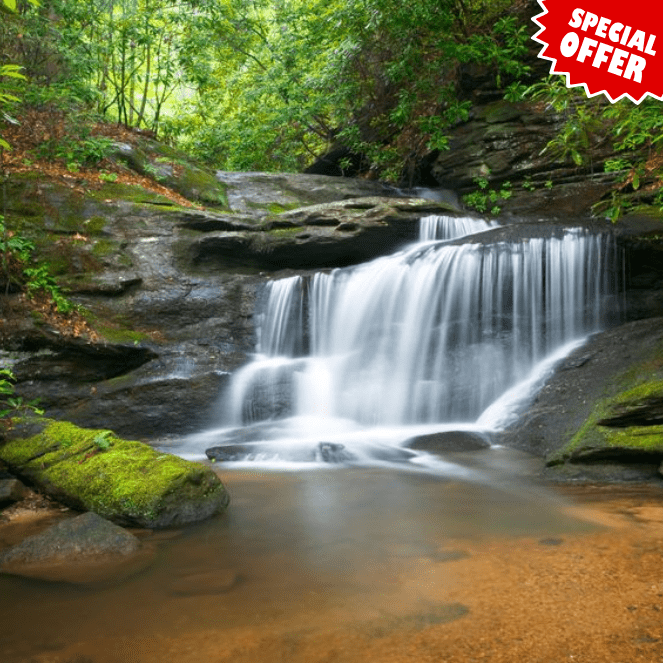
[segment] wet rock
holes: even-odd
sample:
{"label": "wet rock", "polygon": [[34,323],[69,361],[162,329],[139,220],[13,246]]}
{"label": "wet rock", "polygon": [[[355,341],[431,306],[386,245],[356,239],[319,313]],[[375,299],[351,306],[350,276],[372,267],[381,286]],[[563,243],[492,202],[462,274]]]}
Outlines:
{"label": "wet rock", "polygon": [[350,461],[354,459],[354,455],[347,451],[343,444],[326,442],[320,442],[318,445],[318,453],[323,461],[329,463],[340,463]]}
{"label": "wet rock", "polygon": [[101,344],[83,344],[63,339],[57,343],[58,351],[41,353],[14,364],[13,371],[18,382],[31,381],[51,381],[67,376],[75,377],[77,382],[92,382],[104,380],[128,373],[157,357],[156,353],[147,348]]}
{"label": "wet rock", "polygon": [[22,388],[25,394],[39,394],[40,402],[52,416],[68,420],[83,427],[110,427],[119,435],[152,439],[166,435],[181,435],[199,431],[209,422],[219,398],[228,383],[229,373],[215,371],[190,375],[150,376],[149,372],[136,371],[132,374],[101,383],[92,388],[92,394],[90,386],[77,388],[69,383],[56,382],[46,385],[39,383]]}
{"label": "wet rock", "polygon": [[396,462],[394,463],[406,462],[417,456],[416,452],[409,449],[398,447],[383,445],[368,445],[366,448],[366,452],[371,459],[387,462]]}
{"label": "wet rock", "polygon": [[0,509],[26,498],[29,493],[28,489],[18,479],[10,478],[0,477]]}
{"label": "wet rock", "polygon": [[659,398],[663,377],[663,354],[663,318],[655,318],[626,324],[595,336],[564,360],[527,407],[521,418],[499,438],[501,443],[544,456],[550,468],[546,473],[557,480],[640,481],[653,479],[663,458],[663,428],[658,419]]}
{"label": "wet rock", "polygon": [[560,538],[551,537],[549,538],[540,539],[539,542],[540,545],[551,546],[558,546],[564,543],[564,540]]}
{"label": "wet rock", "polygon": [[231,444],[213,447],[205,450],[206,455],[210,460],[222,462],[227,461],[237,461],[247,459],[254,459],[261,451],[263,447],[261,445],[246,443],[248,444]]}
{"label": "wet rock", "polygon": [[139,540],[127,531],[94,513],[87,513],[76,517],[64,520],[0,553],[0,572],[54,581],[77,583],[94,583],[118,579],[145,567],[151,560],[151,552],[142,550]]}
{"label": "wet rock", "polygon": [[408,439],[404,444],[407,448],[439,454],[454,452],[479,450],[488,448],[491,446],[487,435],[482,435],[477,433],[465,431],[445,431],[443,432],[423,435]]}
{"label": "wet rock", "polygon": [[443,563],[457,561],[469,558],[471,556],[466,551],[460,550],[439,550],[429,556],[436,562]]}
{"label": "wet rock", "polygon": [[428,610],[403,616],[389,615],[364,623],[360,627],[372,637],[379,638],[386,637],[396,631],[411,630],[416,632],[434,625],[449,623],[468,614],[470,609],[459,603],[432,605]]}

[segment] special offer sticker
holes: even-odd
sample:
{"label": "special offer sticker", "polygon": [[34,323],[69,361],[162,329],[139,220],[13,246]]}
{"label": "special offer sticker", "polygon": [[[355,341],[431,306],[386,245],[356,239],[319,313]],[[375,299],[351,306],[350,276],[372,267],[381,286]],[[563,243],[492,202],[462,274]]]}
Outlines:
{"label": "special offer sticker", "polygon": [[549,73],[566,75],[567,87],[583,86],[589,97],[604,93],[612,103],[626,96],[638,105],[647,95],[663,100],[663,4],[660,0],[626,3],[622,0],[537,0],[544,11],[532,19],[541,29],[532,39],[544,45],[538,57],[553,62]]}

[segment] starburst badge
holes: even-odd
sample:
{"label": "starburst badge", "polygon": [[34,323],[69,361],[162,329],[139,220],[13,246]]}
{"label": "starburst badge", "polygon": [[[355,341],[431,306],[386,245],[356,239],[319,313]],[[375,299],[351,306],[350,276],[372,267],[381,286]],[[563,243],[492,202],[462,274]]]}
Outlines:
{"label": "starburst badge", "polygon": [[648,95],[663,101],[663,2],[656,0],[629,4],[619,0],[538,0],[543,12],[531,19],[541,28],[533,38],[544,46],[538,57],[551,61],[550,74],[566,75],[567,87],[583,86],[589,98],[603,93],[613,103],[625,97],[639,105]]}

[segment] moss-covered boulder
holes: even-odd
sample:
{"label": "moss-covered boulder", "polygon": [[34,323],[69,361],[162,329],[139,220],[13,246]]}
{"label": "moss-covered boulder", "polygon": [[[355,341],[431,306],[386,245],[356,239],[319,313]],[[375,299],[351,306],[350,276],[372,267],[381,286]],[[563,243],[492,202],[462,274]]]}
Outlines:
{"label": "moss-covered boulder", "polygon": [[0,448],[0,460],[5,462],[13,473],[65,504],[77,509],[92,511],[121,525],[159,528],[202,520],[223,510],[229,504],[229,496],[216,474],[204,465],[184,460],[175,456],[157,451],[145,444],[118,438],[111,431],[83,429],[66,422],[46,420],[36,424],[19,427]]}

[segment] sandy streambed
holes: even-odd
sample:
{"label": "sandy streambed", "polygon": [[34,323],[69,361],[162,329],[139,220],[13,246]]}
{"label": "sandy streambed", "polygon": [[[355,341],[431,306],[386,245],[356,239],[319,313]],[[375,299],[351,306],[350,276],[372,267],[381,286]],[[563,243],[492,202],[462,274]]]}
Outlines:
{"label": "sandy streambed", "polygon": [[83,588],[0,576],[0,645],[5,663],[277,663],[441,661],[543,662],[628,663],[663,661],[663,490],[649,487],[583,487],[549,490],[507,482],[471,481],[381,470],[341,470],[305,474],[236,473],[224,477],[234,499],[228,515],[185,531],[150,535],[160,552],[151,568],[120,584]]}

